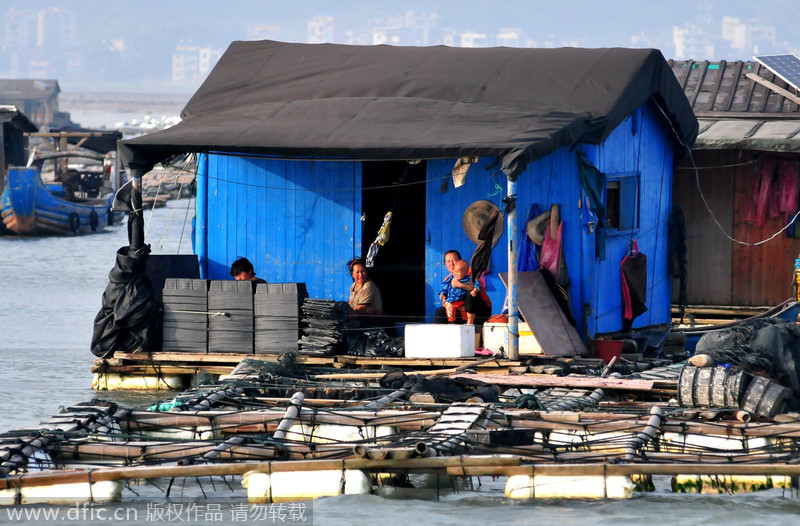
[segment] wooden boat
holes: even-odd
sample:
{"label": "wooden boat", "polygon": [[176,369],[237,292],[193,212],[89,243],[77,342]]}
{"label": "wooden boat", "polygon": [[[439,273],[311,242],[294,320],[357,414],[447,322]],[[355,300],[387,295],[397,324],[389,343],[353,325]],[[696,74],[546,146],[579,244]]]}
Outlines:
{"label": "wooden boat", "polygon": [[64,192],[51,191],[42,180],[38,169],[31,167],[14,167],[9,169],[4,191],[0,196],[0,208],[5,229],[12,233],[20,235],[57,235],[87,233],[102,230],[104,226],[112,224],[113,220],[110,209],[114,193],[105,196],[92,198],[77,198],[67,199]]}
{"label": "wooden boat", "polygon": [[[55,134],[31,134],[58,140],[53,152],[34,150],[27,167],[10,167],[0,199],[3,230],[19,235],[60,235],[97,232],[114,221],[110,209],[118,183],[114,154],[68,149],[68,140],[81,136],[86,140],[96,135],[89,133],[59,133]],[[43,178],[48,161],[52,161],[52,182],[46,184]],[[78,159],[85,164],[68,164],[69,159]]]}

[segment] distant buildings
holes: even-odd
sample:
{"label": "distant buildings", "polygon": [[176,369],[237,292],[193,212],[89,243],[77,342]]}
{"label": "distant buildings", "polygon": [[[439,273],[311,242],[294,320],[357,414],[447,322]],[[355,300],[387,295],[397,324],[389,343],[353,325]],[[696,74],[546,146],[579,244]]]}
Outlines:
{"label": "distant buildings", "polygon": [[82,68],[82,57],[77,42],[77,28],[75,15],[70,9],[52,7],[38,10],[12,8],[6,14],[4,22],[5,37],[0,62],[0,72],[8,72],[8,76],[18,78],[52,77],[56,78]]}
{"label": "distant buildings", "polygon": [[[242,24],[233,34],[241,34],[235,39],[304,39],[308,43],[339,43],[357,45],[379,45],[479,47],[591,47],[622,46],[659,48],[668,59],[747,59],[756,54],[797,52],[790,41],[792,34],[778,39],[779,20],[770,20],[770,25],[756,19],[743,19],[724,14],[727,8],[702,0],[689,10],[686,22],[671,28],[660,25],[637,27],[630,36],[616,34],[604,43],[585,33],[560,31],[554,27],[523,23],[528,19],[521,12],[518,27],[490,27],[492,23],[475,16],[459,28],[453,20],[434,10],[398,10],[395,14],[372,15],[340,7],[327,13],[322,9],[307,18],[299,12],[289,21],[266,11],[242,22],[227,20],[227,26]],[[85,24],[97,23],[97,16],[69,7],[29,8],[12,8],[1,14],[0,78],[57,78],[64,85],[94,86],[104,84],[131,89],[136,82],[152,86],[159,84],[194,88],[212,69],[231,40],[227,37],[195,27],[176,31],[153,35],[158,22],[130,31],[123,22],[119,31],[105,24],[97,33],[86,31]],[[185,35],[203,35],[203,41],[192,42]]]}
{"label": "distant buildings", "polygon": [[203,47],[192,44],[183,43],[179,43],[172,55],[172,82],[190,82],[204,79],[222,55],[220,50],[207,47]]}

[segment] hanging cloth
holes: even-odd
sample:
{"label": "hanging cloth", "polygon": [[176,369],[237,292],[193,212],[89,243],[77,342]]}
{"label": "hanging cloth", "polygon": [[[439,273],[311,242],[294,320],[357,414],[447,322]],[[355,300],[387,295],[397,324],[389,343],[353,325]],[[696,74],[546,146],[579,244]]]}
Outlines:
{"label": "hanging cloth", "polygon": [[635,318],[647,311],[646,303],[647,279],[647,259],[646,255],[638,251],[638,243],[634,240],[631,244],[630,252],[621,260],[621,280],[623,303],[623,330],[630,329]]}
{"label": "hanging cloth", "polygon": [[484,273],[489,267],[491,255],[491,251],[494,243],[494,235],[497,222],[500,215],[499,208],[492,211],[487,221],[482,227],[477,236],[478,240],[478,244],[470,260],[471,278],[471,283],[474,284],[475,280],[481,278]]}
{"label": "hanging cloth", "polygon": [[605,173],[601,172],[588,160],[583,152],[578,151],[579,170],[581,186],[583,190],[590,202],[590,209],[597,217],[597,223],[595,227],[595,257],[602,261],[606,260],[606,226],[605,224],[606,212],[602,197],[606,179]]}
{"label": "hanging cloth", "polygon": [[366,259],[366,267],[373,267],[375,258],[378,252],[379,246],[383,246],[388,242],[390,233],[390,227],[393,216],[392,211],[386,213],[381,227],[375,240],[370,247]]}
{"label": "hanging cloth", "polygon": [[518,268],[518,272],[533,271],[540,267],[536,257],[536,246],[530,238],[527,231],[527,224],[532,220],[539,215],[538,210],[538,206],[533,202],[529,208],[528,214],[525,223],[520,230],[519,241]]}
{"label": "hanging cloth", "polygon": [[754,177],[752,190],[745,214],[745,220],[755,222],[760,226],[764,226],[770,205],[779,207],[776,196],[771,196],[773,185],[773,176],[777,163],[775,159],[771,158],[762,158],[758,164],[757,172]]}
{"label": "hanging cloth", "polygon": [[787,221],[795,214],[798,208],[798,163],[793,161],[781,161],[779,164],[779,176],[780,200],[779,209]]}

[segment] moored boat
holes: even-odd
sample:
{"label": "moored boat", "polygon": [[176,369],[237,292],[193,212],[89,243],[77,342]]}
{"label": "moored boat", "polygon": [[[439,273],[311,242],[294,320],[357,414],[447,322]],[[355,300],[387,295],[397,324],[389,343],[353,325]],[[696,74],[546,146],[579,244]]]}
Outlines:
{"label": "moored boat", "polygon": [[[0,197],[3,230],[18,235],[60,235],[96,232],[113,223],[114,217],[110,210],[114,195],[119,183],[114,154],[104,150],[113,147],[113,142],[96,140],[104,138],[104,133],[84,132],[30,133],[34,137],[53,140],[43,146],[34,148],[26,166],[9,166]],[[68,149],[69,140],[85,140],[96,139],[94,143],[78,143],[98,148],[91,151],[77,147]]]}
{"label": "moored boat", "polygon": [[41,177],[39,170],[33,167],[13,167],[9,169],[4,191],[0,197],[0,207],[4,226],[9,232],[20,235],[59,235],[95,232],[112,223],[113,218],[109,209],[113,198],[113,193],[101,197],[68,199],[48,189]]}

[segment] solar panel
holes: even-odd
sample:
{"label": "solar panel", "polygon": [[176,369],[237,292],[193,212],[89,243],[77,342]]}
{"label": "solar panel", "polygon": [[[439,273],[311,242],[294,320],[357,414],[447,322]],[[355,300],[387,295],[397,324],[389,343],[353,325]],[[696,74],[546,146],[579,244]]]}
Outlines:
{"label": "solar panel", "polygon": [[794,55],[788,54],[779,54],[775,55],[771,55],[755,56],[754,59],[770,70],[777,76],[786,82],[797,90],[800,90],[800,58]]}

